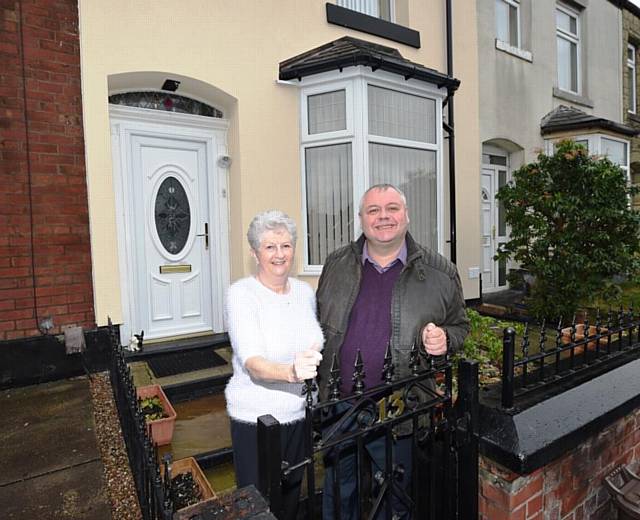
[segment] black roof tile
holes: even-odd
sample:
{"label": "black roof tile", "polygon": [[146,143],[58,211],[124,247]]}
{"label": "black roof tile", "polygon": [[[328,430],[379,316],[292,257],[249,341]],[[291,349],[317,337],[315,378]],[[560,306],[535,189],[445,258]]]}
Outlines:
{"label": "black roof tile", "polygon": [[450,76],[403,58],[397,49],[346,36],[293,57],[280,63],[279,79],[284,80],[300,79],[303,77],[333,70],[341,70],[346,67],[362,65],[371,67],[374,71],[378,69],[402,75],[406,79],[412,78],[434,84],[440,87],[445,87],[451,92],[458,88],[460,81]]}
{"label": "black roof tile", "polygon": [[638,135],[640,131],[624,124],[588,114],[576,108],[563,105],[560,105],[542,118],[541,123],[541,134],[546,135],[552,133],[569,130],[576,130],[592,128],[606,129],[616,133],[628,136],[633,136]]}

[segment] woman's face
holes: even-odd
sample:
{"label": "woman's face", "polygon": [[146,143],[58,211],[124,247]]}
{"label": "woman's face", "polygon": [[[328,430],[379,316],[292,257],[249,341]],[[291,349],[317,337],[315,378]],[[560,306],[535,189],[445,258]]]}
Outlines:
{"label": "woman's face", "polygon": [[291,268],[294,254],[294,247],[290,233],[283,228],[282,229],[268,230],[262,234],[259,249],[254,253],[258,263],[258,274],[261,273],[270,277],[287,277]]}

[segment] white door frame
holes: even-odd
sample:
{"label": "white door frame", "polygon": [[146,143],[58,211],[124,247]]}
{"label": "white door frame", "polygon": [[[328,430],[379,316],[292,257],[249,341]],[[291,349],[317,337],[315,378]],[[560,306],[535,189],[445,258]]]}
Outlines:
{"label": "white door frame", "polygon": [[[499,226],[498,217],[498,202],[495,196],[499,188],[499,170],[506,170],[506,182],[509,182],[511,175],[509,164],[509,155],[505,152],[500,151],[499,155],[507,158],[507,165],[487,164],[483,162],[481,166],[481,176],[487,170],[492,171],[492,183],[493,193],[490,194],[491,200],[491,220],[492,230],[491,237],[492,257],[499,248],[499,246],[509,240],[509,227],[506,225],[506,236],[500,237],[498,233]],[[509,285],[507,280],[503,286],[498,285],[498,277],[499,269],[497,261],[492,260],[492,275],[494,283],[493,287],[488,287],[483,282],[482,293],[489,293],[498,291],[508,289]],[[507,275],[511,262],[507,261],[506,267]],[[484,264],[481,269],[484,271]],[[482,210],[482,202],[481,204],[481,212]]]}
{"label": "white door frame", "polygon": [[224,294],[230,282],[229,243],[228,170],[217,165],[217,158],[227,154],[227,131],[230,123],[224,119],[114,105],[109,106],[112,151],[118,251],[123,322],[121,328],[121,341],[126,344],[132,333],[140,331],[136,327],[140,321],[138,308],[135,303],[136,286],[134,261],[136,254],[132,245],[134,241],[134,218],[132,210],[135,199],[130,178],[126,173],[132,171],[131,147],[125,146],[136,132],[163,137],[198,139],[205,143],[208,180],[209,233],[210,243],[211,300],[213,332],[224,331]]}

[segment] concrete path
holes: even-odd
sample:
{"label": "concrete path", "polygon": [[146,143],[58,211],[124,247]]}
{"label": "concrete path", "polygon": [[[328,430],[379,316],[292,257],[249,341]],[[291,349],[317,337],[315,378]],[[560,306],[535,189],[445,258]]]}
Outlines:
{"label": "concrete path", "polygon": [[97,444],[88,379],[85,377],[26,387],[0,391],[0,500],[1,518],[12,519],[111,520],[111,510],[103,477],[103,468]]}

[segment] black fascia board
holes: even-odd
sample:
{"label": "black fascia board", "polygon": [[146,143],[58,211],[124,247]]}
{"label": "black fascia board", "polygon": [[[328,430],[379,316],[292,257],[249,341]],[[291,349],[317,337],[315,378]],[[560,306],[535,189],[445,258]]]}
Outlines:
{"label": "black fascia board", "polygon": [[602,129],[609,130],[619,134],[634,137],[640,134],[640,130],[618,123],[605,119],[594,119],[589,121],[582,121],[561,123],[546,125],[541,128],[541,135],[547,135],[556,132],[571,130],[571,131],[575,130]]}
{"label": "black fascia board", "polygon": [[560,457],[578,446],[592,436],[640,407],[640,378],[636,377],[640,370],[640,358],[524,410],[511,411],[492,406],[481,405],[480,422],[480,450],[482,454],[511,470],[523,475],[528,474]]}
{"label": "black fascia board", "polygon": [[334,58],[307,65],[300,65],[285,71],[280,71],[279,80],[299,80],[303,77],[335,70],[341,70],[348,67],[361,65],[370,67],[374,70],[382,70],[400,75],[407,79],[415,79],[434,84],[439,88],[446,87],[450,93],[456,90],[460,84],[460,80],[411,65],[394,62],[390,60],[365,54],[359,54],[352,56]]}
{"label": "black fascia board", "polygon": [[404,26],[361,13],[327,2],[326,7],[327,22],[333,24],[381,37],[416,48],[420,48],[420,33],[417,31]]}

